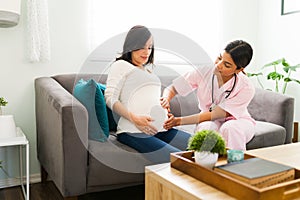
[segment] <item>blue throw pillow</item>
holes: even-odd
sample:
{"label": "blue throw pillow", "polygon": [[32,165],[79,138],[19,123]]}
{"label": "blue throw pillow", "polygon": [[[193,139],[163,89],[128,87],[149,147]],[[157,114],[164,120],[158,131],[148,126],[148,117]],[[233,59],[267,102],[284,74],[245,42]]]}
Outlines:
{"label": "blue throw pillow", "polygon": [[[106,106],[108,122],[109,126],[109,131],[116,131],[117,129],[117,125],[116,121],[118,121],[120,117],[120,116],[113,112],[110,108]],[[101,91],[104,96],[105,88],[106,90],[106,85],[99,83],[98,82],[98,87]],[[98,112],[99,112],[96,106],[96,112],[98,117]]]}
{"label": "blue throw pillow", "polygon": [[[74,95],[86,108],[88,112],[88,133],[89,139],[103,142],[104,140],[105,142],[109,133],[108,128],[108,121],[106,111],[107,110],[103,110],[103,113],[105,113],[104,118],[106,117],[106,120],[102,120],[102,123],[100,124],[97,118],[95,106],[96,104],[96,93],[97,83],[92,79],[85,81],[82,79],[77,82],[74,88]],[[104,98],[102,94],[103,100],[104,102]]]}

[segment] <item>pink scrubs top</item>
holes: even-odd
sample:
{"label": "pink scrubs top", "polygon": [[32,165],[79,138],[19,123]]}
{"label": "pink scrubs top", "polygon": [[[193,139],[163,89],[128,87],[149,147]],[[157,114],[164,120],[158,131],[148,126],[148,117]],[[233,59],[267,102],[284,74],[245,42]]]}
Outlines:
{"label": "pink scrubs top", "polygon": [[[222,86],[219,89],[217,81],[217,77],[213,77],[214,67],[200,67],[195,70],[187,73],[183,76],[178,77],[177,79],[173,80],[173,84],[178,94],[184,96],[188,95],[192,91],[196,90],[197,96],[199,103],[199,109],[203,112],[208,111],[212,104],[218,105],[220,107],[224,110],[231,114],[234,119],[246,119],[254,123],[255,125],[255,121],[250,115],[247,108],[255,93],[255,89],[249,78],[241,72],[236,75],[236,81],[234,77],[228,81]],[[235,81],[235,86],[233,86]],[[229,96],[226,98],[227,94]],[[212,86],[214,87],[212,90]]]}
{"label": "pink scrubs top", "polygon": [[184,96],[195,90],[196,90],[197,96],[199,103],[199,107],[202,112],[208,111],[212,105],[217,105],[232,115],[232,116],[226,118],[213,121],[207,121],[197,124],[197,130],[209,129],[219,131],[222,136],[225,140],[227,147],[231,149],[235,149],[246,150],[246,143],[250,141],[253,137],[255,132],[255,120],[250,115],[247,108],[255,93],[255,89],[248,77],[241,72],[236,75],[236,78],[232,78],[219,88],[217,81],[217,77],[213,77],[214,67],[200,67],[193,71],[187,73],[183,76],[179,77],[172,82],[178,94]]}

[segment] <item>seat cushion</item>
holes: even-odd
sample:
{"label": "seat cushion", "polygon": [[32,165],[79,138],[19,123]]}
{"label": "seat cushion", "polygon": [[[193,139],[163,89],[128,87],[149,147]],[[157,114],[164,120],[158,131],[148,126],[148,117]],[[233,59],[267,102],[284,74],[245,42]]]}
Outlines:
{"label": "seat cushion", "polygon": [[142,154],[139,153],[135,150],[117,141],[116,137],[111,134],[106,142],[100,143],[96,141],[89,140],[89,152],[88,183],[89,188],[90,187],[103,185],[102,186],[108,185],[115,186],[122,184],[125,185],[135,183],[143,183],[144,177],[144,170],[146,165],[151,165],[152,163],[144,158]]}
{"label": "seat cushion", "polygon": [[252,139],[252,140],[248,142],[246,146],[247,150],[265,147],[279,145],[284,144],[286,136],[286,131],[284,127],[272,123],[260,121],[256,121],[255,131],[255,135]]}

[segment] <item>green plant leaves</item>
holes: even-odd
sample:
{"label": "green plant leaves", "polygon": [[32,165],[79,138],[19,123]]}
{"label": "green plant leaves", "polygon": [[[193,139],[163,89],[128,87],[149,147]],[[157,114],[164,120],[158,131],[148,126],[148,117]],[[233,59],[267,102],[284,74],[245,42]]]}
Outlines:
{"label": "green plant leaves", "polygon": [[214,153],[218,153],[218,154],[222,155],[226,153],[226,149],[225,142],[221,135],[216,131],[210,130],[203,130],[196,132],[189,140],[188,144],[188,148],[189,150],[202,151],[206,151]]}
{"label": "green plant leaves", "polygon": [[272,72],[268,74],[267,77],[268,81],[269,79],[276,80],[280,80],[285,76],[281,74],[276,72]]}
{"label": "green plant leaves", "polygon": [[300,84],[300,80],[295,79],[291,78],[285,78],[284,81],[287,82],[291,82],[292,81],[297,83]]}
{"label": "green plant leaves", "polygon": [[[285,58],[280,58],[282,59],[279,59],[269,63],[262,66],[262,71],[263,70],[268,67],[273,67],[273,71],[269,72],[266,76],[266,79],[269,80],[275,81],[275,86],[274,90],[275,92],[279,92],[279,88],[281,85],[282,89],[281,91],[283,95],[284,94],[285,94],[287,86],[288,83],[293,82],[300,84],[300,80],[291,77],[292,72],[296,72],[297,69],[300,68],[300,64],[295,65],[291,65],[287,62]],[[256,76],[258,82],[263,89],[264,87],[261,81],[258,77],[264,75],[263,72],[253,73],[247,73],[247,76],[250,77]],[[280,84],[281,80],[284,84],[282,85]],[[278,72],[281,70],[282,73]]]}
{"label": "green plant leaves", "polygon": [[286,67],[289,67],[290,66],[286,61],[284,58],[281,60],[281,64]]}
{"label": "green plant leaves", "polygon": [[288,64],[286,63],[284,58],[281,59],[279,59],[270,63],[264,65],[263,68],[271,66],[278,65],[284,63]]}
{"label": "green plant leaves", "polygon": [[261,72],[257,73],[247,73],[248,78],[249,77],[258,76],[260,76],[264,74]]}
{"label": "green plant leaves", "polygon": [[299,68],[300,68],[300,64],[293,66],[284,66],[283,69],[287,74],[289,71],[296,71],[298,67]]}
{"label": "green plant leaves", "polygon": [[0,106],[5,106],[9,103],[6,101],[5,100],[3,97],[0,97]]}

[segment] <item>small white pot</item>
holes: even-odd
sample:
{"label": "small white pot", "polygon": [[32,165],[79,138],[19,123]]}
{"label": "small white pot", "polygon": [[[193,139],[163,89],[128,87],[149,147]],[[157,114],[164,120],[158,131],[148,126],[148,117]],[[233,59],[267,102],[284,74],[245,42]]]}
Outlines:
{"label": "small white pot", "polygon": [[5,138],[17,137],[16,136],[16,127],[13,115],[0,115],[0,139]]}
{"label": "small white pot", "polygon": [[218,153],[213,153],[205,151],[199,152],[200,151],[195,151],[194,154],[195,158],[195,162],[200,165],[210,169],[212,169],[215,165],[218,159]]}

